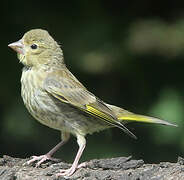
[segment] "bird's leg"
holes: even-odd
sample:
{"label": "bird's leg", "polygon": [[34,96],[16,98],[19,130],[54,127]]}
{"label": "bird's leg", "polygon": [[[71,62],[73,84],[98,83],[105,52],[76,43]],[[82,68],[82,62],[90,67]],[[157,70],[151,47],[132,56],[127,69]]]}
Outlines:
{"label": "bird's leg", "polygon": [[39,161],[36,163],[36,167],[39,167],[44,161],[49,160],[57,161],[57,159],[56,158],[52,158],[52,155],[63,145],[67,142],[70,136],[70,134],[65,132],[62,132],[62,141],[59,143],[47,153],[44,155],[36,156],[32,156],[32,159],[26,162],[26,164],[30,164],[36,161]]}
{"label": "bird's leg", "polygon": [[77,135],[77,140],[79,147],[79,149],[76,156],[74,161],[71,167],[71,168],[64,170],[65,169],[60,170],[60,173],[56,174],[57,177],[62,176],[68,177],[72,175],[78,167],[79,168],[84,167],[84,163],[82,163],[82,164],[78,166],[78,163],[85,147],[86,146],[86,142],[85,137],[81,135]]}

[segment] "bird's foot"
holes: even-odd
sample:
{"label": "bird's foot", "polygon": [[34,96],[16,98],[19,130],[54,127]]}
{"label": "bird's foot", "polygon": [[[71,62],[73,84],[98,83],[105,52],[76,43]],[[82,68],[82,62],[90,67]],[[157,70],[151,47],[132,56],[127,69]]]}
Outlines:
{"label": "bird's foot", "polygon": [[53,158],[48,154],[44,154],[46,155],[36,156],[32,156],[32,159],[28,161],[25,163],[24,162],[24,166],[26,163],[27,165],[31,164],[36,161],[39,161],[36,163],[36,167],[38,167],[44,162],[47,160],[58,161],[58,159],[54,158]]}
{"label": "bird's foot", "polygon": [[81,168],[86,167],[87,163],[85,162],[82,163],[77,166],[72,166],[72,167],[68,169],[64,169],[60,170],[60,172],[56,174],[56,177],[58,177],[62,176],[67,177],[65,178],[72,176],[70,175],[74,175],[73,174],[76,170],[77,169]]}

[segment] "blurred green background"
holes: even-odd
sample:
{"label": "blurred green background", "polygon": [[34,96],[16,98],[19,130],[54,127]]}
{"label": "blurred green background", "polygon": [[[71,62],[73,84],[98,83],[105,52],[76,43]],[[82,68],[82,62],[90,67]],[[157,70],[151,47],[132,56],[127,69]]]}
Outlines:
{"label": "blurred green background", "polygon": [[[184,85],[183,81],[184,75],[184,7],[181,1],[163,1],[157,2],[152,0],[132,1],[114,1],[102,0],[84,1],[80,0],[76,1],[28,1],[18,0],[20,1],[1,0],[1,40],[0,44],[1,54],[0,77],[0,156],[5,154],[16,157],[28,157],[32,155],[39,155],[47,152],[56,144],[60,141],[60,132],[43,126],[33,119],[24,106],[20,94],[20,81],[22,65],[19,63],[15,53],[6,46],[10,43],[19,40],[26,31],[35,28],[40,28],[47,29],[52,36],[60,43],[64,51],[65,60],[68,67],[79,80],[92,92],[106,102],[120,106],[136,113],[155,116],[178,124],[178,128],[149,124],[132,123],[126,126],[137,135],[138,140],[131,139],[119,129],[115,128],[91,135],[87,137],[87,146],[83,155],[82,160],[89,160],[93,158],[101,158],[133,155],[136,160],[140,158],[144,160],[148,163],[163,161],[176,161],[178,156],[184,156]],[[68,162],[72,162],[78,147],[75,139],[73,136],[70,141],[54,155]]]}

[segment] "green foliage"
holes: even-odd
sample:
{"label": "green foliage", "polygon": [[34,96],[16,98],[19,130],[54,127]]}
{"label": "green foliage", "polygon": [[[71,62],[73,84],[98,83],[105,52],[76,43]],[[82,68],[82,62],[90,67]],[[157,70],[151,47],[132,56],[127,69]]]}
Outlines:
{"label": "green foliage", "polygon": [[[157,127],[153,132],[153,137],[155,141],[155,143],[161,144],[165,143],[169,144],[173,143],[174,145],[177,141],[181,143],[182,143],[183,139],[179,137],[183,137],[183,127],[184,117],[184,113],[183,109],[184,105],[182,96],[176,91],[178,90],[168,89],[169,88],[165,89],[160,93],[160,98],[159,98],[157,103],[155,103],[151,109],[150,113],[163,117],[168,120],[178,125],[178,127],[174,129],[173,128],[169,128]],[[181,147],[182,149],[183,151],[183,147]]]}

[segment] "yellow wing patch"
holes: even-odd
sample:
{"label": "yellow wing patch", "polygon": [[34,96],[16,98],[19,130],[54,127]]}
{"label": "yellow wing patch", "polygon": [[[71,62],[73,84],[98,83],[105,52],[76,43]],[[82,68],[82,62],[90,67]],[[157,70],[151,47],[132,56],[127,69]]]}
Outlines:
{"label": "yellow wing patch", "polygon": [[109,115],[104,113],[93,107],[89,105],[86,105],[86,109],[85,112],[87,112],[87,113],[97,117],[103,120],[107,123],[111,125],[115,126],[121,129],[126,133],[132,137],[132,138],[137,139],[137,137],[130,131],[120,122],[119,123],[118,119],[112,119],[114,118]]}
{"label": "yellow wing patch", "polygon": [[107,115],[104,113],[93,107],[89,105],[86,105],[86,111],[91,114],[96,115],[96,116],[109,121],[113,123],[111,116],[110,118],[109,115]]}

